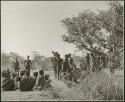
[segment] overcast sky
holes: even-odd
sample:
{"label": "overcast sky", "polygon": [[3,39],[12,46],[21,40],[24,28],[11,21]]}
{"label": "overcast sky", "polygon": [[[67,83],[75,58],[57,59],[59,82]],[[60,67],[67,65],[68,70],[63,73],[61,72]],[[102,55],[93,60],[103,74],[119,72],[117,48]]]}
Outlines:
{"label": "overcast sky", "polygon": [[[79,11],[83,11],[87,9],[90,9],[94,11],[107,9],[107,6],[106,1],[1,1],[1,48],[7,52],[13,51],[18,53],[23,56],[29,55],[33,51],[37,51],[41,53],[42,55],[47,56],[52,56],[51,52],[52,50],[57,51],[63,56],[67,53],[73,53],[76,49],[74,45],[63,42],[61,36],[62,35],[66,32],[61,22],[61,20],[65,19],[66,17],[70,17],[73,15],[77,15]],[[76,53],[76,55],[80,55],[80,51],[79,53]]]}

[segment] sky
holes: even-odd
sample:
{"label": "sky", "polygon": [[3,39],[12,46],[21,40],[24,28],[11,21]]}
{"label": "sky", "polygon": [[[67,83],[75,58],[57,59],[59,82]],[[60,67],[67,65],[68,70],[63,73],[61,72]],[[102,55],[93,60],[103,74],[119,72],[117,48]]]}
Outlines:
{"label": "sky", "polygon": [[61,37],[66,31],[64,27],[61,22],[61,20],[63,20],[67,17],[77,16],[79,12],[83,11],[87,9],[90,9],[94,11],[103,10],[107,9],[107,6],[106,1],[1,1],[1,49],[7,52],[12,52],[10,51],[16,52],[25,57],[25,56],[30,55],[32,51],[38,51],[41,55],[48,56],[52,56],[51,50],[52,51],[57,51],[63,56],[68,53],[72,53],[77,55],[81,55],[81,52],[74,52],[77,50],[75,46],[75,45],[70,44],[63,41]]}

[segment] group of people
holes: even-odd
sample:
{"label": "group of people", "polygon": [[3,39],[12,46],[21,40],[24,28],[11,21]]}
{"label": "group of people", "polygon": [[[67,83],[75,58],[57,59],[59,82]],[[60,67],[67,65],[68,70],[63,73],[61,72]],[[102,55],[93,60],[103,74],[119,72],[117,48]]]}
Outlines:
{"label": "group of people", "polygon": [[[18,60],[16,57],[15,60],[12,65],[13,71],[9,71],[9,69],[7,69],[7,71],[2,73],[2,89],[6,91],[13,90],[27,91],[34,90],[42,90],[47,88],[51,86],[50,82],[51,82],[50,78],[48,77],[50,76],[44,73],[44,70],[40,69],[42,70],[39,70],[39,74],[37,71],[32,74],[34,75],[30,76],[30,73],[31,75],[30,71],[32,64],[31,60],[29,59],[29,55],[26,60],[24,62],[25,69],[23,70],[20,69],[20,65]],[[8,77],[7,75],[8,73]]]}
{"label": "group of people", "polygon": [[[53,55],[53,57],[51,57],[51,60],[53,64],[54,73],[56,78],[61,79],[61,75],[65,75],[66,72],[68,76],[69,75],[68,81],[69,80],[71,79],[70,76],[73,77],[72,74],[73,76],[72,72],[75,72],[77,68],[75,64],[74,63],[73,58],[71,54],[66,54],[64,59],[60,58],[60,54],[57,52],[52,51]],[[110,67],[109,66],[109,60],[110,60],[108,55],[106,54],[100,53],[96,53],[90,52],[89,54],[88,52],[84,58],[84,61],[80,64],[79,69],[79,70],[84,71],[82,70],[86,71],[91,72],[97,71],[101,71],[101,69],[106,68]]]}
{"label": "group of people", "polygon": [[[32,64],[31,60],[29,58],[31,57],[27,56],[27,58],[24,62],[25,69],[28,74],[29,77],[30,75],[30,71]],[[14,60],[12,64],[12,68],[15,74],[16,72],[19,76],[20,66],[19,62],[17,58],[15,58],[15,62]]]}
{"label": "group of people", "polygon": [[73,59],[71,55],[72,54],[66,54],[64,59],[60,58],[60,54],[57,52],[52,51],[53,55],[53,57],[51,57],[51,60],[53,64],[54,74],[56,79],[57,78],[59,80],[60,80],[62,75],[66,74],[69,75],[68,79],[71,80],[72,79],[71,76],[73,70],[75,70],[76,66],[74,63]]}
{"label": "group of people", "polygon": [[[77,78],[82,75],[81,74],[82,70],[86,71],[87,72],[101,71],[102,68],[109,68],[113,66],[112,63],[113,63],[112,59],[115,57],[110,57],[110,54],[94,53],[87,53],[85,57],[84,56],[85,60],[80,65],[80,69],[77,69],[75,64],[74,63],[73,58],[71,54],[66,54],[64,59],[61,58],[59,53],[57,52],[52,51],[53,55],[53,57],[51,57],[51,60],[53,64],[54,74],[56,79],[60,80],[63,78],[61,77],[67,76],[65,80],[77,82]],[[11,78],[5,78],[5,80],[3,80],[3,82],[2,86],[4,89],[5,91],[6,89],[9,90],[5,87],[8,87],[8,84],[6,83],[11,83],[11,85],[9,87],[12,89],[11,87],[14,87],[14,89],[20,89],[22,91],[26,91],[34,89],[37,90],[37,89],[40,90],[46,89],[44,88],[47,87],[51,86],[50,84],[51,80],[49,79],[49,75],[44,75],[44,71],[42,70],[39,71],[39,73],[34,71],[33,76],[30,76],[30,71],[32,64],[32,63],[28,56],[26,60],[24,62],[25,70],[21,71],[20,70],[20,65],[18,60],[17,57],[13,63],[13,67],[14,71],[15,72],[11,73]]]}
{"label": "group of people", "polygon": [[2,79],[2,89],[5,91],[15,90],[24,91],[39,90],[39,91],[44,90],[45,90],[50,87],[51,87],[51,83],[50,85],[51,80],[52,79],[50,79],[48,74],[45,74],[43,70],[39,70],[39,72],[35,71],[37,72],[34,72],[32,76],[29,76],[29,73],[27,71],[23,70],[21,71],[20,71],[19,75],[15,73],[9,73],[12,75],[9,77],[4,77],[6,76],[2,75],[3,78]]}
{"label": "group of people", "polygon": [[107,56],[103,54],[99,54],[98,52],[98,54],[92,53],[87,53],[87,55],[85,57],[85,64],[84,64],[86,69],[92,72],[95,71],[99,71],[103,68],[106,68],[107,66],[107,60],[108,62]]}

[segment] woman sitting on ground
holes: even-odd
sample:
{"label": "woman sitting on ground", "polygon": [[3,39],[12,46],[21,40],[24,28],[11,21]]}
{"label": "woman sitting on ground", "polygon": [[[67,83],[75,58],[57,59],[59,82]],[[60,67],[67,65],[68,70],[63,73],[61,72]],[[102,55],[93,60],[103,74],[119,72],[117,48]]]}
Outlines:
{"label": "woman sitting on ground", "polygon": [[33,84],[33,88],[34,86],[33,90],[36,90],[36,86],[35,86],[38,75],[38,72],[34,72],[32,78]]}
{"label": "woman sitting on ground", "polygon": [[43,90],[44,82],[45,80],[44,75],[44,71],[43,70],[39,70],[39,76],[36,81],[36,86],[35,84],[36,88],[40,91]]}
{"label": "woman sitting on ground", "polygon": [[14,80],[15,79],[11,78],[11,74],[9,70],[8,72],[9,69],[5,70],[3,70],[1,74],[2,74],[1,81],[2,84],[1,85],[2,91],[9,91],[14,90]]}
{"label": "woman sitting on ground", "polygon": [[29,77],[29,73],[27,72],[26,72],[24,77],[20,82],[20,86],[19,84],[20,88],[19,86],[20,91],[31,91],[34,86],[34,82],[32,77]]}
{"label": "woman sitting on ground", "polygon": [[21,70],[23,71],[20,71],[20,75],[16,75],[14,81],[15,89],[19,89],[20,87],[20,85],[21,79],[22,81],[25,76],[26,71],[25,70]]}

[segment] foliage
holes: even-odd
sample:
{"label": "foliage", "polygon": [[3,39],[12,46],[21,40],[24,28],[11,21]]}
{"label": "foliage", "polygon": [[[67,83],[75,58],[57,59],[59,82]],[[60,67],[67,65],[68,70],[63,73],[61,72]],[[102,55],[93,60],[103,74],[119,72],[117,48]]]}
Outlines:
{"label": "foliage", "polygon": [[2,69],[0,70],[4,70],[10,67],[11,65],[11,61],[9,60],[11,60],[9,56],[5,53],[2,52],[1,55],[1,65]]}
{"label": "foliage", "polygon": [[111,48],[111,46],[114,50],[115,51],[118,53],[120,53],[121,50],[123,50],[123,5],[119,4],[121,3],[117,1],[113,2],[109,2],[109,6],[110,6],[109,10],[105,11],[100,11],[98,16],[98,20],[101,21],[102,25],[103,28],[106,29],[106,30],[110,35],[108,39],[107,40],[107,47]]}
{"label": "foliage", "polygon": [[66,18],[66,19],[62,21],[66,28],[68,35],[66,35],[62,36],[64,41],[66,41],[66,42],[75,44],[77,48],[79,48],[81,51],[84,47],[86,50],[93,51],[94,51],[94,49],[93,45],[97,44],[98,46],[98,44],[95,37],[99,34],[96,34],[99,32],[96,32],[101,30],[100,25],[96,18],[97,16],[97,14],[89,10],[86,10],[86,11],[79,13],[79,16],[78,17]]}
{"label": "foliage", "polygon": [[[101,53],[99,54],[103,54],[110,50],[112,47],[113,51],[113,52],[117,58],[116,58],[117,60],[115,61],[119,62],[120,60],[120,52],[124,51],[123,50],[123,5],[121,5],[119,1],[108,2],[109,5],[109,9],[106,11],[100,11],[97,13],[94,12],[90,10],[85,10],[84,12],[80,12],[78,16],[69,17],[61,21],[66,29],[66,34],[62,36],[63,40],[66,42],[74,44],[80,50],[84,50],[92,52],[96,54]],[[113,67],[115,67],[114,65]]]}
{"label": "foliage", "polygon": [[123,100],[123,93],[122,86],[116,81],[116,77],[114,77],[114,78],[103,71],[99,72],[95,72],[91,74],[90,74],[84,78],[85,79],[81,81],[80,84],[81,85],[74,86],[73,89],[75,90],[79,90],[79,95],[80,93],[81,97],[83,97],[87,99],[94,100]]}

